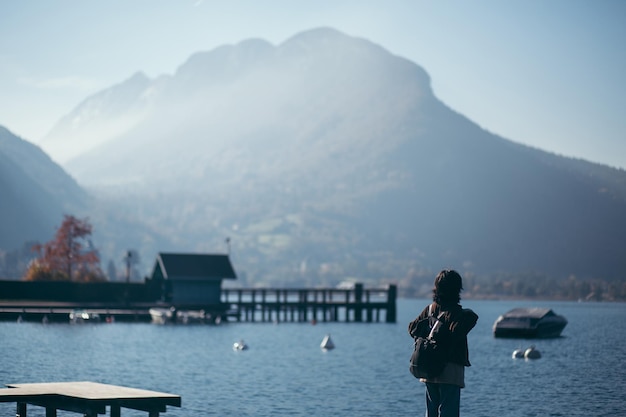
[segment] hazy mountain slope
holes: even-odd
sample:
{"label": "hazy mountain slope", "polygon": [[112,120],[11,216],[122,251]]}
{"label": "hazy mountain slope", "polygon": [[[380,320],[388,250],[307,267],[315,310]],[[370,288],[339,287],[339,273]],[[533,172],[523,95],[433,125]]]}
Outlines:
{"label": "hazy mountain slope", "polygon": [[36,146],[14,135],[5,128],[0,126],[0,200],[0,249],[11,249],[19,247],[26,242],[35,240],[42,241],[48,240],[53,236],[56,226],[60,225],[64,213],[70,214],[79,209],[83,209],[88,199],[86,194],[73,179],[69,176],[43,152]]}
{"label": "hazy mountain slope", "polygon": [[396,278],[450,266],[477,273],[532,271],[561,277],[574,276],[619,278],[626,263],[625,195],[626,173],[528,148],[492,134],[443,105],[431,92],[429,77],[422,68],[365,40],[352,38],[328,28],[304,32],[275,47],[258,39],[195,54],[172,75],[150,83],[150,103],[140,121],[66,164],[66,168],[82,183],[93,187],[120,207],[170,237],[177,250],[214,250],[222,247],[225,236],[232,236],[234,262],[253,279],[270,275],[277,280],[316,282],[350,276]]}
{"label": "hazy mountain slope", "polygon": [[[119,207],[102,198],[94,198],[86,193],[60,166],[55,163],[38,147],[16,136],[0,125],[0,252],[9,252],[28,243],[38,242],[42,243],[52,239],[65,214],[74,215],[80,218],[87,218],[93,227],[92,241],[101,254],[102,267],[106,268],[110,259],[119,268],[123,268],[123,256],[126,250],[141,248],[153,254],[163,247],[172,247],[171,241],[156,228],[148,227],[138,218],[127,213]],[[147,268],[152,265],[153,258],[140,259],[140,267]],[[19,278],[24,271],[15,271],[13,278]]]}
{"label": "hazy mountain slope", "polygon": [[62,118],[44,138],[41,142],[41,146],[58,161],[64,162],[102,142],[125,132],[141,121],[150,104],[151,85],[156,84],[152,82],[142,73],[137,73],[124,82],[87,98],[70,114]]}

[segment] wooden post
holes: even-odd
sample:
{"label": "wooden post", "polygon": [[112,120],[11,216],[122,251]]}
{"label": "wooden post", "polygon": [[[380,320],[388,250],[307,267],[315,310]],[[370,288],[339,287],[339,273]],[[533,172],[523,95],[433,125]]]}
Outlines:
{"label": "wooden post", "polygon": [[57,412],[56,408],[52,407],[46,407],[46,417],[57,417]]}
{"label": "wooden post", "polygon": [[356,283],[354,288],[355,294],[355,301],[354,318],[355,322],[363,322],[363,312],[361,306],[362,301],[363,297],[363,283]]}
{"label": "wooden post", "polygon": [[255,302],[256,294],[256,290],[253,289],[252,292],[252,298],[251,296],[252,303],[251,322],[254,322],[255,320],[256,300]]}
{"label": "wooden post", "polygon": [[390,284],[388,290],[387,304],[386,321],[388,323],[396,323],[397,319],[396,314],[396,308],[397,286],[392,284]]}
{"label": "wooden post", "polygon": [[18,402],[17,405],[16,417],[27,417],[27,404]]}
{"label": "wooden post", "polygon": [[121,407],[118,405],[111,405],[110,413],[110,417],[121,417]]}
{"label": "wooden post", "polygon": [[267,311],[266,300],[266,291],[267,290],[263,289],[261,291],[261,320],[262,322],[266,322],[267,321],[266,316]]}

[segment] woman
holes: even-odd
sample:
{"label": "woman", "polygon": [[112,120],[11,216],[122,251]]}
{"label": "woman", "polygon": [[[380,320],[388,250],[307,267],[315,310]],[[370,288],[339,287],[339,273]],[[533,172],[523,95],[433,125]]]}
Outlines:
{"label": "woman", "polygon": [[460,304],[460,294],[463,288],[461,276],[455,270],[443,270],[436,276],[434,284],[432,309],[430,305],[426,306],[419,316],[409,324],[408,333],[413,337],[426,337],[428,334],[418,334],[418,322],[428,318],[431,314],[437,317],[443,312],[441,333],[442,337],[441,342],[446,352],[446,361],[443,371],[435,377],[423,378],[419,380],[426,384],[426,417],[458,417],[460,413],[460,389],[465,387],[464,378],[464,368],[470,366],[468,350],[467,335],[476,324],[478,317],[471,309],[463,309]]}

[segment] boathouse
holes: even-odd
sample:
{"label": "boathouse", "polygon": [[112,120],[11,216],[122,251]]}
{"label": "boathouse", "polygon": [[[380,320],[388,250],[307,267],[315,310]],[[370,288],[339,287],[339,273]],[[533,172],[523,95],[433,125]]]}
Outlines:
{"label": "boathouse", "polygon": [[180,306],[189,305],[204,305],[219,304],[221,299],[221,284],[223,279],[237,279],[228,255],[219,254],[158,253],[151,276],[151,280],[163,282],[163,301]]}

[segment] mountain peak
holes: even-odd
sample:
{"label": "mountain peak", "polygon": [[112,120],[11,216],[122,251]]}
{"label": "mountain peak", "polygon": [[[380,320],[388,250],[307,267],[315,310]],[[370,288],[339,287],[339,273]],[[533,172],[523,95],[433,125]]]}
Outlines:
{"label": "mountain peak", "polygon": [[269,57],[273,53],[274,47],[268,42],[264,40],[255,38],[245,40],[235,45],[223,45],[208,51],[204,51],[195,53],[183,64],[176,71],[175,78],[186,83],[193,82],[202,79],[214,82],[231,80],[235,78],[245,71],[248,71]]}
{"label": "mountain peak", "polygon": [[289,38],[285,43],[294,42],[325,42],[342,40],[355,39],[350,36],[334,28],[323,26],[303,31],[296,34]]}

